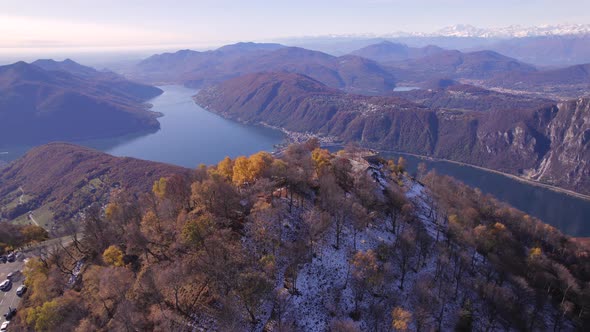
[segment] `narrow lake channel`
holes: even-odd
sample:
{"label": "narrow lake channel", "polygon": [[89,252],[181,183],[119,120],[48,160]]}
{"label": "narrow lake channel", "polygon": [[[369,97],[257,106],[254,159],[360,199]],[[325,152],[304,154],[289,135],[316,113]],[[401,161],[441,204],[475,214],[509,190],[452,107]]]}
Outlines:
{"label": "narrow lake channel", "polygon": [[409,173],[416,173],[419,162],[424,162],[429,170],[434,169],[440,174],[449,175],[473,187],[477,187],[485,193],[491,194],[500,200],[504,201],[526,213],[536,217],[570,235],[580,237],[590,237],[590,201],[543,187],[537,186],[496,173],[472,167],[445,161],[435,161],[410,155],[390,153],[381,153],[384,158],[397,158],[402,155],[407,161]]}

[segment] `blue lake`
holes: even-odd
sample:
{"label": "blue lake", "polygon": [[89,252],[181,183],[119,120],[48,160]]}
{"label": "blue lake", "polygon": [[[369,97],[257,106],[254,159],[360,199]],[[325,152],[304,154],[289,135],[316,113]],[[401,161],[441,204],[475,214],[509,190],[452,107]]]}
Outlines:
{"label": "blue lake", "polygon": [[[174,164],[191,168],[195,168],[200,164],[215,164],[226,156],[235,157],[241,155],[249,155],[262,150],[272,151],[275,145],[283,142],[284,136],[282,132],[264,127],[241,124],[207,111],[195,104],[192,97],[197,91],[182,86],[172,85],[159,87],[164,90],[163,94],[149,101],[153,106],[152,110],[164,114],[158,119],[162,129],[152,133],[134,134],[124,137],[79,141],[73,143],[94,148],[116,156],[123,156]],[[0,160],[11,161],[26,153],[30,146],[0,147]]]}
{"label": "blue lake", "polygon": [[[485,193],[490,194],[502,201],[506,202],[518,209],[538,218],[547,223],[552,225],[568,235],[584,237],[590,237],[590,201],[546,188],[527,183],[496,173],[472,167],[445,161],[425,159],[410,155],[402,155],[407,161],[408,172],[415,173],[419,163],[424,162],[429,170],[434,169],[437,173],[452,176],[470,186],[479,188]],[[382,153],[383,157],[397,159],[401,155],[393,153]]]}
{"label": "blue lake", "polygon": [[153,105],[152,110],[165,114],[158,120],[161,124],[161,129],[155,133],[135,138],[109,148],[104,149],[105,152],[118,156],[127,156],[179,165],[194,168],[200,163],[209,164],[217,163],[226,156],[233,157],[252,154],[262,150],[273,151],[274,145],[283,142],[284,136],[281,132],[268,128],[241,124],[224,118],[203,109],[194,103],[192,97],[196,91],[180,86],[162,86],[164,93],[150,101]]}
{"label": "blue lake", "polygon": [[[195,104],[191,98],[197,91],[180,86],[163,86],[164,93],[150,101],[153,105],[153,111],[160,112],[165,116],[159,118],[161,129],[155,133],[136,134],[125,137],[78,142],[72,142],[98,149],[117,156],[125,156],[168,163],[193,168],[201,163],[214,165],[226,156],[235,157],[241,155],[249,155],[262,150],[272,151],[275,145],[283,142],[284,137],[281,132],[267,128],[241,124],[221,117],[205,110]],[[515,180],[496,173],[444,161],[432,161],[404,155],[408,162],[408,170],[414,173],[419,162],[425,162],[429,168],[454,177],[471,186],[477,187],[501,200],[558,228],[569,235],[578,236],[590,236],[590,201]],[[26,152],[30,147],[1,147],[0,152],[0,160],[9,161],[17,158]],[[388,154],[384,156],[397,158],[396,154]]]}

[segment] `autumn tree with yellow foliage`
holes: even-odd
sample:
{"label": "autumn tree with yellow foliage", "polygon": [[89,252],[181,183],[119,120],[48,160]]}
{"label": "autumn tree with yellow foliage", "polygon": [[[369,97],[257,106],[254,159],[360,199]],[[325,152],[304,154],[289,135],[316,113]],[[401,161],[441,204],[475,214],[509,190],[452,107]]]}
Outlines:
{"label": "autumn tree with yellow foliage", "polygon": [[391,311],[392,321],[392,327],[397,331],[408,331],[409,329],[412,318],[412,313],[407,310],[401,307],[396,307]]}
{"label": "autumn tree with yellow foliage", "polygon": [[240,186],[245,184],[254,182],[255,180],[259,178],[269,169],[273,162],[272,156],[266,152],[259,152],[249,157],[241,156],[236,158],[234,163],[232,180],[235,185]]}
{"label": "autumn tree with yellow foliage", "polygon": [[123,257],[123,253],[119,247],[115,245],[111,245],[104,251],[103,256],[103,260],[104,260],[106,264],[118,267],[124,266]]}
{"label": "autumn tree with yellow foliage", "polygon": [[[54,248],[27,262],[24,272],[29,290],[16,317],[11,323],[15,330],[64,331],[146,331],[153,330],[174,331],[189,328],[229,331],[279,329],[307,330],[311,327],[302,323],[309,308],[317,309],[315,328],[338,331],[449,330],[458,326],[473,326],[486,329],[555,330],[581,326],[590,318],[583,307],[590,297],[585,277],[590,268],[581,247],[552,227],[544,226],[533,218],[506,207],[486,195],[435,175],[425,175],[422,196],[425,207],[406,197],[411,178],[399,172],[404,160],[394,163],[397,172],[387,171],[387,161],[377,160],[378,167],[359,169],[364,164],[350,158],[350,152],[335,156],[320,148],[318,140],[288,147],[278,159],[265,152],[246,157],[226,158],[214,166],[200,166],[187,176],[170,175],[155,182],[151,192],[111,195],[109,205],[90,205],[81,221],[83,236],[72,244]],[[28,229],[29,239],[42,237],[40,229]],[[539,317],[546,314],[552,326]]]}
{"label": "autumn tree with yellow foliage", "polygon": [[161,178],[153,183],[152,191],[157,197],[162,198],[165,196],[166,190],[167,179],[165,178]]}

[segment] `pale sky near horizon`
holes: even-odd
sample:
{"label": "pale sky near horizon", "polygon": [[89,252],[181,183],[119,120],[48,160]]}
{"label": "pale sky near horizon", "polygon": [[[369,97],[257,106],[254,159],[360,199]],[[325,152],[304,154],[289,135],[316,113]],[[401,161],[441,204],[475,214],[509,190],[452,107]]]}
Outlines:
{"label": "pale sky near horizon", "polygon": [[68,48],[72,47],[101,48],[145,48],[164,45],[183,47],[212,45],[238,41],[268,41],[284,37],[366,33],[384,34],[399,31],[431,32],[446,26],[458,24],[469,24],[479,27],[501,27],[516,24],[527,26],[533,25],[571,23],[580,24],[590,23],[590,0],[364,0],[302,0],[296,1],[274,0],[170,0],[166,1],[150,0],[53,0],[0,0],[0,51],[15,51],[28,48]]}

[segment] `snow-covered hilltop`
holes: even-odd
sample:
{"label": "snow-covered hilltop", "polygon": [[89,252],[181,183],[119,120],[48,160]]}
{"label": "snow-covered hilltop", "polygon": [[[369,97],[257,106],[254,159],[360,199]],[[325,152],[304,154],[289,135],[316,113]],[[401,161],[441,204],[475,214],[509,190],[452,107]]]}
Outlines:
{"label": "snow-covered hilltop", "polygon": [[[334,331],[555,331],[590,330],[589,289],[590,254],[584,245],[533,218],[451,178],[428,172],[425,166],[418,167],[418,181],[407,173],[403,157],[394,162],[353,146],[334,154],[320,148],[318,140],[292,145],[275,157],[264,151],[248,157],[226,158],[215,166],[201,166],[189,176],[177,174],[153,182],[152,190],[138,199],[133,195],[125,196],[124,189],[114,191],[107,206],[90,205],[80,222],[83,230],[72,244],[49,253],[46,261],[32,257],[25,270],[30,287],[10,328],[26,331],[93,331],[114,330],[278,332],[291,331],[321,332]],[[46,314],[47,307],[57,309]]]}

